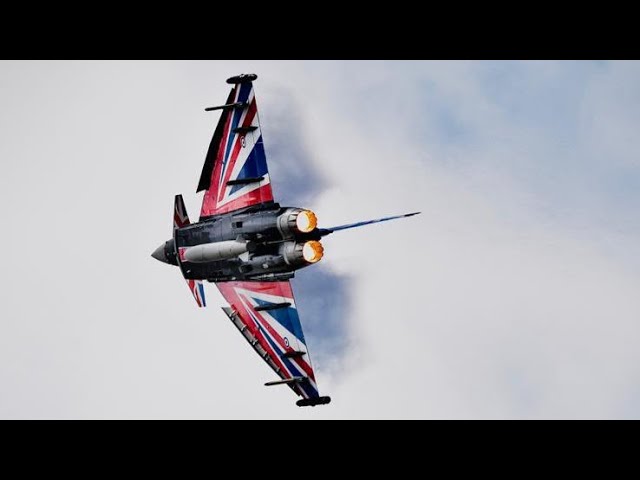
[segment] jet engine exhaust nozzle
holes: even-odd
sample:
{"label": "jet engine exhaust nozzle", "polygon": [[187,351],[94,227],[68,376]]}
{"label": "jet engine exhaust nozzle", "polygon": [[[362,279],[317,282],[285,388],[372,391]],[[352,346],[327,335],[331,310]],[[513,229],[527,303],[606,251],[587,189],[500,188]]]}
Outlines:
{"label": "jet engine exhaust nozzle", "polygon": [[290,238],[295,237],[299,234],[304,234],[312,232],[317,226],[317,218],[314,212],[305,209],[295,208],[289,208],[277,218],[277,227],[284,238]]}
{"label": "jet engine exhaust nozzle", "polygon": [[294,265],[304,266],[318,262],[323,257],[324,249],[321,243],[315,240],[310,240],[303,243],[301,242],[285,242],[280,249],[280,253],[283,257],[287,265]]}
{"label": "jet engine exhaust nozzle", "polygon": [[322,245],[319,241],[312,240],[305,242],[303,247],[302,252],[304,260],[310,263],[315,263],[319,261],[323,257],[324,249]]}

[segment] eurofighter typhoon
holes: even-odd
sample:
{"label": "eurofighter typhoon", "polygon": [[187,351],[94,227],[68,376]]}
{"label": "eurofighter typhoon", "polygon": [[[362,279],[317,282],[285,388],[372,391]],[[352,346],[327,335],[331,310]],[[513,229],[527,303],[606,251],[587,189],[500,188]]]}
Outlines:
{"label": "eurofighter typhoon", "polygon": [[222,310],[262,359],[275,371],[279,378],[264,385],[287,385],[300,397],[297,406],[312,406],[330,403],[330,397],[320,395],[290,282],[297,270],[317,263],[323,256],[322,238],[337,231],[414,215],[418,212],[326,228],[318,228],[316,215],[307,208],[282,206],[274,200],[258,115],[253,83],[258,77],[254,74],[244,74],[227,79],[232,88],[225,105],[205,109],[222,111],[208,150],[197,190],[205,192],[198,223],[190,223],[181,194],[174,199],[173,237],[158,247],[152,254],[153,258],[179,268],[199,307],[205,307],[204,281],[215,283],[229,305]]}

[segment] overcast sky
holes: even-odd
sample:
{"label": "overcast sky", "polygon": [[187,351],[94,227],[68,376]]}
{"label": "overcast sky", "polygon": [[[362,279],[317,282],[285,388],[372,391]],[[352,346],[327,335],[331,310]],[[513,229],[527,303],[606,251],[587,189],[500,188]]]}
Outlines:
{"label": "overcast sky", "polygon": [[[3,216],[0,322],[0,418],[640,418],[640,63],[626,62],[0,62],[0,194]],[[194,194],[206,152],[219,113],[202,110],[226,100],[226,77],[243,72],[257,72],[256,93],[275,197],[283,204],[312,208],[324,226],[420,210],[421,216],[334,234],[324,240],[325,259],[298,274],[293,285],[321,393],[333,396],[329,406],[302,409],[289,388],[262,386],[276,377],[243,340],[219,307],[226,303],[213,285],[206,285],[207,309],[198,309],[177,269],[153,260],[149,254],[171,235],[173,195],[182,192],[191,218],[197,217],[202,194]]]}

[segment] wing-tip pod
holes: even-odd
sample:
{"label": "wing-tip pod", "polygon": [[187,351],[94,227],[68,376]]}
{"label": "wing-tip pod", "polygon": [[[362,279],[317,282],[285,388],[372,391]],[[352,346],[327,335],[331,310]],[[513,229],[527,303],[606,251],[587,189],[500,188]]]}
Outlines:
{"label": "wing-tip pod", "polygon": [[331,403],[331,397],[327,396],[316,397],[303,399],[297,401],[296,403],[299,407],[310,406],[323,405]]}
{"label": "wing-tip pod", "polygon": [[257,79],[257,75],[252,73],[248,74],[242,74],[230,77],[225,81],[229,84],[235,84],[251,82],[256,80]]}

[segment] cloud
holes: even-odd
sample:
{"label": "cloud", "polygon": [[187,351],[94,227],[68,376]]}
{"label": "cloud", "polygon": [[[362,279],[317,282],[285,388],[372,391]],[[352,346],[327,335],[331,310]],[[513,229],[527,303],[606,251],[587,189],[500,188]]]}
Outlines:
{"label": "cloud", "polygon": [[[416,126],[440,124],[441,110],[408,113],[400,122],[370,123],[360,112],[357,98],[339,115],[319,115],[314,128],[333,142],[314,144],[319,153],[336,159],[329,167],[333,188],[324,194],[318,212],[340,212],[340,221],[349,221],[344,205],[367,216],[421,209],[425,213],[402,224],[374,226],[326,240],[329,268],[352,274],[355,293],[352,311],[355,367],[335,395],[351,415],[370,417],[611,417],[631,415],[629,398],[638,380],[634,342],[639,303],[633,292],[638,288],[638,272],[618,257],[633,255],[632,238],[621,237],[571,199],[562,199],[562,189],[590,203],[606,202],[615,192],[590,188],[602,169],[613,175],[616,167],[591,159],[595,166],[579,172],[580,182],[571,182],[571,161],[562,158],[557,139],[578,128],[569,122],[565,131],[544,124],[542,111],[525,122],[526,110],[534,105],[521,102],[523,125],[512,123],[513,113],[485,93],[477,64],[455,64],[411,77],[413,84],[425,84],[440,93],[463,133],[450,136],[440,131],[440,142],[409,141],[408,133],[421,130]],[[557,77],[571,77],[564,66],[541,64],[542,72],[529,71],[522,78],[542,77],[557,90],[550,92],[541,87],[537,97],[558,95]],[[371,104],[405,106],[394,91],[385,98],[368,94]],[[624,219],[635,212],[632,198],[616,215]],[[412,87],[399,80],[399,90],[414,99]],[[583,150],[585,138],[574,132],[577,150]],[[558,168],[558,179],[549,183],[547,173]],[[344,105],[344,95],[325,102]],[[386,120],[397,120],[399,115],[379,115]],[[374,72],[367,72],[366,78],[378,79]],[[543,197],[549,191],[556,204]],[[611,117],[612,124],[625,118]],[[511,81],[514,74],[502,72]],[[351,181],[365,176],[366,182]]]}
{"label": "cloud", "polygon": [[[3,304],[0,338],[0,380],[8,393],[0,399],[0,417],[9,418],[638,418],[640,374],[635,338],[639,335],[638,188],[637,141],[631,133],[637,124],[638,62],[4,62],[0,67],[3,174],[0,178],[7,230],[0,243],[7,256],[2,277]],[[310,346],[322,352],[340,349],[338,357],[313,354],[321,390],[334,398],[327,408],[298,409],[289,390],[261,386],[272,377],[217,307],[224,301],[214,288],[207,289],[209,308],[198,311],[178,273],[148,257],[151,250],[169,236],[172,195],[183,192],[191,216],[197,216],[199,197],[193,193],[215,120],[200,109],[226,97],[225,77],[243,70],[260,74],[256,86],[268,153],[276,157],[272,166],[296,185],[320,175],[322,183],[301,188],[290,199],[304,198],[325,226],[421,209],[423,215],[327,236],[324,261],[300,273],[296,290]],[[287,132],[285,116],[288,109],[295,113],[295,126]],[[288,155],[297,158],[296,169],[283,170]],[[340,279],[329,292],[327,279]],[[312,296],[316,279],[323,288]]]}
{"label": "cloud", "polygon": [[[266,89],[266,93],[258,99],[262,104],[263,97],[268,108],[260,114],[263,136],[269,140],[265,147],[269,160],[269,167],[276,199],[282,206],[296,206],[307,207],[313,204],[317,198],[328,186],[322,167],[321,159],[314,158],[314,151],[307,146],[305,132],[309,127],[303,128],[305,115],[300,103],[293,95],[293,90],[276,85]],[[297,272],[293,284],[298,310],[301,314],[307,342],[316,363],[337,373],[341,371],[345,353],[349,340],[347,329],[350,294],[348,274],[340,274],[324,269],[309,268]]]}

